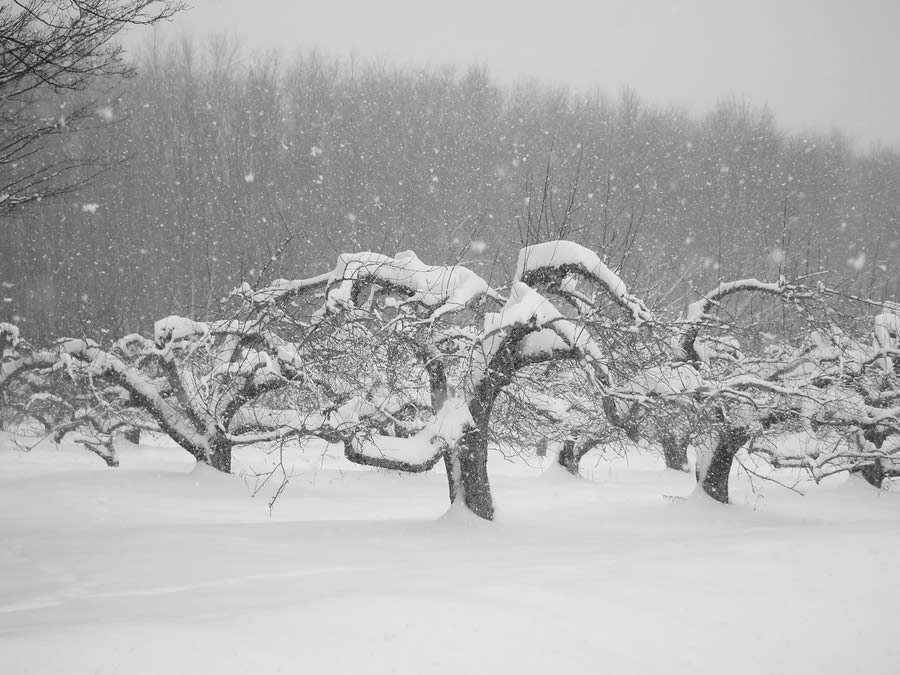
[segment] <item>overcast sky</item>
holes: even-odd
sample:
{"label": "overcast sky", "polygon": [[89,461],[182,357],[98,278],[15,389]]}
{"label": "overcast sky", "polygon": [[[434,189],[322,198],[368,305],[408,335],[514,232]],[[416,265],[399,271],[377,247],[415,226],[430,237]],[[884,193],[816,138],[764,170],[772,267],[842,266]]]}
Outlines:
{"label": "overcast sky", "polygon": [[334,56],[384,59],[392,63],[423,66],[483,64],[502,83],[526,76],[576,89],[601,89],[615,95],[624,85],[635,88],[645,100],[661,105],[674,104],[701,114],[722,98],[732,97],[772,109],[782,127],[793,131],[842,129],[860,148],[876,142],[900,148],[900,0],[535,0],[192,0],[193,7],[164,29],[163,36],[229,33],[239,37],[248,52],[276,47],[288,55],[313,47]]}

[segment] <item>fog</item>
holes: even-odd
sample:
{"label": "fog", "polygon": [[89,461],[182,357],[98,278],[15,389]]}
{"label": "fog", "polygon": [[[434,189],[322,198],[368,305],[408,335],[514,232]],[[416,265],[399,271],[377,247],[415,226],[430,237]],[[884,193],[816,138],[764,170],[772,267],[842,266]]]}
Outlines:
{"label": "fog", "polygon": [[[761,0],[753,3],[709,0],[616,0],[601,2],[565,0],[549,3],[461,0],[451,3],[425,3],[412,0],[300,2],[289,0],[193,0],[192,9],[157,31],[166,38],[227,33],[236,37],[253,53],[276,49],[287,55],[312,47],[334,56],[380,59],[389,64],[413,66],[484,65],[493,77],[506,83],[527,78],[580,90],[598,89],[614,94],[627,85],[655,104],[679,106],[699,115],[726,97],[772,109],[782,127],[794,132],[842,130],[858,148],[880,143],[900,147],[900,87],[896,86],[900,49],[895,33],[900,21],[900,4],[889,0],[866,0],[850,3],[834,0]],[[148,38],[144,30],[131,34],[128,42],[134,49]]]}

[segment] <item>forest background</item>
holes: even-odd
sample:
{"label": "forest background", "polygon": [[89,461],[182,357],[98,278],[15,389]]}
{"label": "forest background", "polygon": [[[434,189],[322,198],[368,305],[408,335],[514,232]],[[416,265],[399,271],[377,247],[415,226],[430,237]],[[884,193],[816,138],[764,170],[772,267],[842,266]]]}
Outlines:
{"label": "forest background", "polygon": [[544,238],[563,234],[598,252],[641,295],[657,306],[681,307],[719,279],[791,277],[827,269],[846,279],[846,289],[879,300],[900,300],[900,152],[887,148],[857,149],[842,134],[791,134],[781,131],[772,112],[737,100],[724,101],[702,117],[644,102],[637,92],[578,94],[529,82],[500,87],[482,67],[423,69],[335,59],[310,51],[288,62],[278,55],[248,56],[232,38],[220,37],[198,42],[148,43],[138,55],[138,76],[47,100],[43,113],[61,116],[90,100],[99,124],[48,138],[30,162],[57,164],[90,154],[105,169],[93,179],[59,197],[6,213],[0,259],[0,319],[20,324],[31,336],[143,332],[159,317],[174,312],[202,320],[217,314],[220,299],[245,279],[255,286],[276,277],[300,278],[329,270],[337,253],[350,250],[398,251],[411,248],[430,265],[462,261],[486,278],[507,278],[519,247],[535,238],[534,221],[544,222]]}

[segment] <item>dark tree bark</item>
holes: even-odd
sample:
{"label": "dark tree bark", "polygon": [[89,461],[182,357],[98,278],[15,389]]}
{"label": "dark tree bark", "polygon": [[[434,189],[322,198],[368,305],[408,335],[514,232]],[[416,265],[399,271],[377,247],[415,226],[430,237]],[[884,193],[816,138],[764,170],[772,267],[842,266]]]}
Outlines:
{"label": "dark tree bark", "polygon": [[699,466],[697,478],[704,492],[714,499],[725,504],[729,503],[729,476],[735,455],[738,451],[750,438],[749,432],[743,428],[728,427],[719,433],[715,450],[704,475],[699,475]]}
{"label": "dark tree bark", "polygon": [[[458,455],[460,484],[457,488],[454,500],[462,493],[467,507],[478,516],[486,520],[493,520],[494,510],[491,490],[487,470],[487,457],[489,426],[489,419],[493,405],[500,388],[510,380],[505,368],[501,370],[490,370],[477,388],[475,394],[469,404],[469,411],[474,424],[468,428],[459,443],[457,450]],[[511,361],[511,353],[503,356]]]}
{"label": "dark tree bark", "polygon": [[494,510],[492,495],[487,470],[487,426],[486,421],[483,425],[479,424],[469,429],[460,442],[458,449],[458,456],[460,468],[460,484],[456,488],[453,499],[458,498],[461,489],[467,508],[476,515],[486,520],[493,520]]}
{"label": "dark tree bark", "polygon": [[621,429],[632,442],[637,442],[641,436],[641,431],[640,426],[634,418],[631,409],[623,415],[618,412],[614,398],[610,396],[604,396],[602,400],[602,406],[607,419],[612,424]]}
{"label": "dark tree bark", "polygon": [[[460,440],[457,451],[460,468],[460,485],[467,507],[478,516],[487,520],[493,520],[494,509],[487,469],[487,454],[490,416],[495,400],[501,389],[510,383],[517,370],[525,364],[518,353],[520,342],[534,328],[517,324],[506,336],[491,359],[482,378],[478,384],[468,406],[473,423]],[[453,501],[460,496],[458,490]]]}
{"label": "dark tree bark", "polygon": [[558,463],[566,469],[570,473],[574,475],[578,475],[578,462],[575,457],[575,441],[571,439],[565,440],[558,456]]}
{"label": "dark tree bark", "polygon": [[876,459],[870,464],[863,467],[857,471],[866,481],[868,483],[874,487],[881,489],[884,481],[887,476],[882,463],[880,460]]}
{"label": "dark tree bark", "polygon": [[210,445],[212,451],[209,463],[212,467],[225,473],[231,473],[232,449],[232,443],[226,438],[220,435],[213,438]]}
{"label": "dark tree bark", "polygon": [[337,434],[320,434],[320,438],[322,438],[330,443],[342,443],[344,447],[344,455],[350,461],[356,464],[377,468],[412,473],[419,473],[431,470],[442,456],[446,456],[446,453],[437,454],[432,458],[420,463],[413,463],[381,456],[372,456],[359,451],[354,445],[354,438],[343,438]]}
{"label": "dark tree bark", "polygon": [[141,429],[138,427],[129,427],[124,431],[123,435],[125,439],[132,443],[136,445],[140,444],[141,434]]}
{"label": "dark tree bark", "polygon": [[[881,489],[885,479],[893,474],[885,469],[884,465],[880,459],[876,458],[869,464],[864,466],[856,471],[872,486]],[[879,451],[889,434],[888,430],[881,430],[876,427],[868,427],[863,432],[863,436],[865,440],[873,444]]]}
{"label": "dark tree bark", "polygon": [[580,461],[587,453],[599,444],[599,439],[587,438],[577,442],[572,439],[567,439],[564,443],[558,457],[558,463],[566,469],[571,474],[575,476],[579,476]]}
{"label": "dark tree bark", "polygon": [[687,455],[687,439],[683,439],[673,434],[663,434],[660,440],[662,446],[665,463],[667,468],[685,472],[689,471]]}

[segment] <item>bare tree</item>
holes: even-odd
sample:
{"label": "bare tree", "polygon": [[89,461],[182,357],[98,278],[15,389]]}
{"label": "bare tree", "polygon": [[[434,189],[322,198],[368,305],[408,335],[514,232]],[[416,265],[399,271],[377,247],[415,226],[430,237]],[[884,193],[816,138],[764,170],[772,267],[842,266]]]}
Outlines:
{"label": "bare tree", "polygon": [[[127,26],[150,25],[170,17],[185,6],[178,0],[17,0],[0,5],[0,216],[18,206],[67,191],[89,180],[120,158],[103,157],[84,148],[82,135],[103,127],[113,121],[114,115],[109,103],[99,104],[83,93],[100,78],[130,76],[135,71],[123,59],[123,49],[113,40]],[[65,148],[58,142],[62,135],[74,139]]]}

